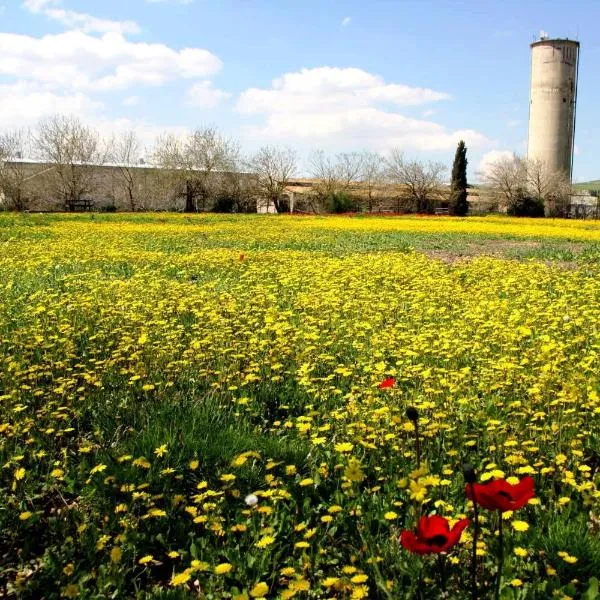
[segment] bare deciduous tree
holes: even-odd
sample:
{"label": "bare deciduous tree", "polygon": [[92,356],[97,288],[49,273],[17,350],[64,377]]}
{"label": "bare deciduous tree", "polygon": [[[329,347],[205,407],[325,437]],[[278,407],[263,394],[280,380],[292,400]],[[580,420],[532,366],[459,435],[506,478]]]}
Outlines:
{"label": "bare deciduous tree", "polygon": [[316,180],[314,186],[315,193],[318,199],[323,199],[336,193],[338,186],[336,166],[331,157],[327,155],[322,150],[318,150],[310,156],[311,173],[312,177]]}
{"label": "bare deciduous tree", "polygon": [[185,198],[185,212],[196,212],[198,208],[205,211],[208,200],[214,199],[218,191],[219,177],[214,175],[219,172],[230,172],[235,170],[238,163],[239,151],[237,144],[219,134],[215,128],[200,128],[182,139],[169,133],[159,139],[154,154],[154,161],[156,165],[170,172]]}
{"label": "bare deciduous tree", "polygon": [[350,153],[341,153],[336,156],[336,165],[337,179],[341,187],[341,191],[347,191],[355,184],[361,180],[364,157],[362,153],[356,152],[352,152]]}
{"label": "bare deciduous tree", "polygon": [[367,194],[367,210],[372,213],[374,202],[374,190],[383,183],[385,175],[384,166],[385,162],[383,156],[374,152],[364,151],[362,157],[360,180]]}
{"label": "bare deciduous tree", "polygon": [[0,135],[0,193],[4,198],[8,208],[19,211],[27,210],[29,203],[29,198],[26,192],[26,183],[30,178],[35,176],[22,160],[30,153],[31,133],[26,130],[15,130],[6,132]]}
{"label": "bare deciduous tree", "polygon": [[104,164],[107,156],[107,149],[102,147],[98,132],[82,124],[75,116],[55,116],[42,121],[39,126],[36,141],[39,158],[53,168],[49,169],[45,176],[48,187],[63,202],[65,210],[73,210],[85,199],[92,195],[97,188],[97,166]]}
{"label": "bare deciduous tree", "polygon": [[545,207],[546,213],[563,216],[568,209],[568,205],[571,192],[571,185],[567,174],[562,172],[551,172],[543,161],[523,158],[516,155],[508,157],[503,157],[488,165],[484,173],[478,173],[482,181],[492,192],[504,199],[508,212],[514,212],[519,215],[522,209],[524,215],[528,213],[523,203],[537,203],[539,212]]}
{"label": "bare deciduous tree", "polygon": [[391,150],[386,162],[386,170],[389,180],[402,188],[400,195],[404,195],[416,212],[423,213],[434,212],[435,200],[439,195],[443,187],[443,176],[447,169],[443,163],[429,161],[425,163],[417,160],[406,160],[400,149],[396,148]]}
{"label": "bare deciduous tree", "polygon": [[115,179],[117,186],[122,192],[131,211],[134,211],[142,205],[143,199],[139,198],[140,194],[145,192],[142,185],[142,181],[139,175],[139,169],[141,157],[141,149],[139,141],[134,131],[127,131],[116,137],[111,141],[109,158],[111,162],[115,163],[114,167]]}
{"label": "bare deciduous tree", "polygon": [[525,159],[524,162],[526,173],[527,189],[534,197],[543,201],[545,205],[547,213],[556,216],[566,216],[570,197],[572,190],[569,176],[564,171],[551,171],[543,161],[539,159]]}
{"label": "bare deciduous tree", "polygon": [[285,211],[286,205],[283,199],[283,194],[291,179],[295,175],[297,167],[297,154],[292,148],[278,148],[270,146],[266,146],[259,149],[247,162],[247,168],[258,176],[257,189],[259,196],[267,202],[267,207],[273,205],[278,213]]}
{"label": "bare deciduous tree", "polygon": [[215,209],[222,212],[233,212],[237,213],[246,212],[256,212],[257,192],[257,178],[247,174],[241,173],[236,167],[236,169],[222,173],[219,179],[218,190]]}
{"label": "bare deciduous tree", "polygon": [[508,206],[513,205],[523,197],[527,186],[527,172],[525,162],[514,153],[512,156],[502,157],[495,161],[489,164],[484,172],[479,173],[480,178],[484,184],[493,192],[497,195],[503,198]]}
{"label": "bare deciduous tree", "polygon": [[362,154],[357,152],[336,154],[335,159],[325,154],[321,149],[312,154],[310,161],[312,177],[316,179],[314,186],[314,192],[318,200],[325,205],[329,203],[336,197],[342,194],[350,194],[352,186],[360,182],[363,158]]}

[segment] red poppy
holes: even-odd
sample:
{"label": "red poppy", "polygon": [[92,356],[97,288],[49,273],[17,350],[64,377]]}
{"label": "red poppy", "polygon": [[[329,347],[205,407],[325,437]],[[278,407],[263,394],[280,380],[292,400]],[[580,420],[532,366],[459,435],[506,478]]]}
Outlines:
{"label": "red poppy", "polygon": [[526,476],[518,483],[514,485],[509,483],[504,479],[499,479],[488,483],[480,484],[466,485],[466,495],[471,500],[475,499],[477,504],[488,510],[513,511],[524,507],[530,499],[534,497],[534,481],[532,477]]}
{"label": "red poppy", "polygon": [[457,544],[463,531],[470,523],[470,519],[462,519],[455,523],[454,527],[450,530],[449,522],[446,518],[439,515],[433,515],[429,517],[425,516],[421,517],[419,521],[416,533],[406,530],[401,533],[400,541],[402,546],[411,552],[419,554],[440,553],[446,553]]}
{"label": "red poppy", "polygon": [[379,389],[383,389],[390,388],[394,386],[396,381],[394,377],[386,377],[378,386]]}
{"label": "red poppy", "polygon": [[239,261],[242,262],[244,261],[245,257],[245,255],[244,254],[240,254],[239,257]]}

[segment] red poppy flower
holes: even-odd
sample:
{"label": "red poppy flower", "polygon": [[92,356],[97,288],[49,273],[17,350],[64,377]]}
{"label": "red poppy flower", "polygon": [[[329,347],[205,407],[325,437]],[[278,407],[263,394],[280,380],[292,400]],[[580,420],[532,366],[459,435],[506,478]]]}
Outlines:
{"label": "red poppy flower", "polygon": [[446,553],[457,544],[463,531],[470,522],[469,518],[460,520],[450,529],[448,520],[440,515],[433,515],[429,517],[425,516],[420,518],[418,525],[416,534],[412,531],[405,530],[401,534],[400,541],[402,546],[411,552],[419,554],[440,553]]}
{"label": "red poppy flower", "polygon": [[480,484],[466,485],[466,495],[471,500],[475,500],[477,504],[488,510],[513,511],[524,507],[530,499],[534,497],[534,481],[532,477],[526,476],[517,484],[513,485],[509,483],[504,479],[499,479],[488,483]]}
{"label": "red poppy flower", "polygon": [[378,386],[379,389],[383,389],[390,388],[394,386],[396,381],[394,377],[386,377]]}
{"label": "red poppy flower", "polygon": [[239,257],[239,261],[242,262],[243,262],[245,258],[245,254],[240,254]]}

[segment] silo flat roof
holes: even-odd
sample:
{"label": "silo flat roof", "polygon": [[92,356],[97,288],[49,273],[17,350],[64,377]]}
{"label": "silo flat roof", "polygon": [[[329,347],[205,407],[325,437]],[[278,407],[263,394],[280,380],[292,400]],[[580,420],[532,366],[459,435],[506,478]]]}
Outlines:
{"label": "silo flat roof", "polygon": [[532,47],[549,43],[569,43],[578,46],[580,45],[579,41],[573,40],[566,38],[550,38],[538,40],[530,44],[530,47]]}

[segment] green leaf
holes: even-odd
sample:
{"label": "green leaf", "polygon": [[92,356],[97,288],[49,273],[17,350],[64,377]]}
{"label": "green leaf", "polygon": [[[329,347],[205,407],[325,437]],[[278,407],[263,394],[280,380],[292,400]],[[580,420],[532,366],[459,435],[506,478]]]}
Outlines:
{"label": "green leaf", "polygon": [[198,549],[194,541],[190,546],[190,553],[193,559],[198,559]]}
{"label": "green leaf", "polygon": [[589,584],[587,590],[582,594],[582,600],[594,600],[598,597],[599,591],[599,583],[597,578],[593,577],[589,580]]}
{"label": "green leaf", "polygon": [[509,587],[504,587],[501,592],[500,596],[501,600],[514,600],[515,598],[515,591],[513,588]]}

